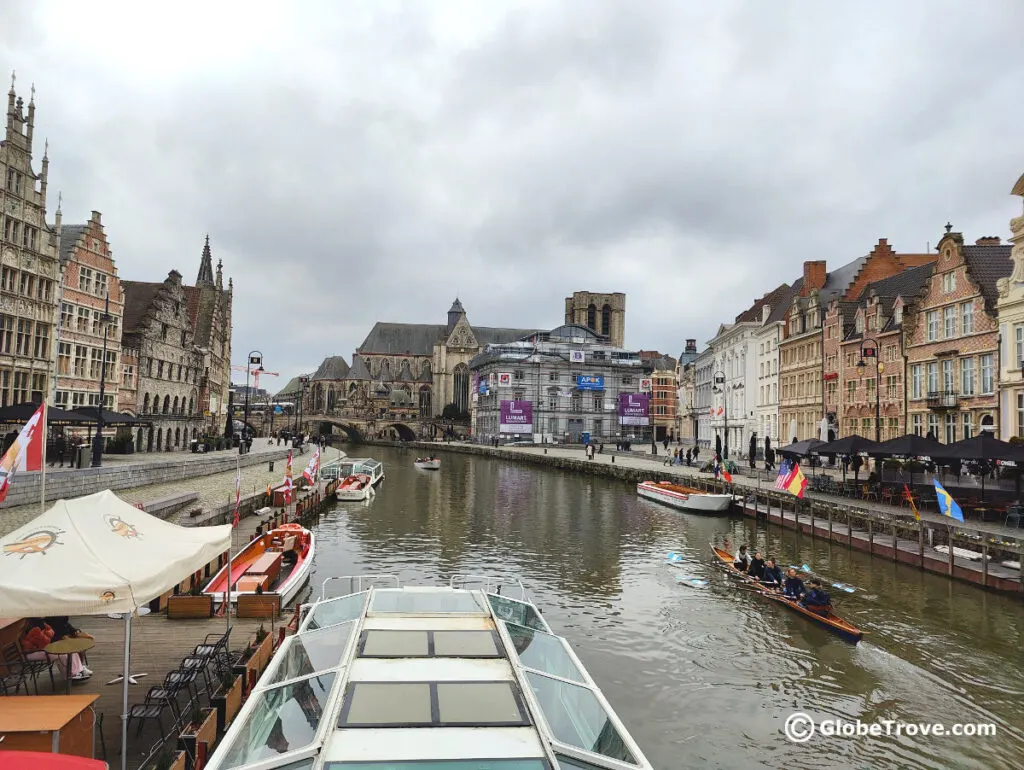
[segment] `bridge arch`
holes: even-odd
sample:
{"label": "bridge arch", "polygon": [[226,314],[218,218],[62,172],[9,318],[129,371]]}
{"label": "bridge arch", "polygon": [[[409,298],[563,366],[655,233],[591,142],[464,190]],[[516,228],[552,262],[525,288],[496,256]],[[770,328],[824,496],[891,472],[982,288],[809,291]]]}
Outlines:
{"label": "bridge arch", "polygon": [[397,422],[392,423],[388,423],[382,427],[386,429],[394,429],[401,441],[414,441],[418,438],[415,430],[403,423]]}

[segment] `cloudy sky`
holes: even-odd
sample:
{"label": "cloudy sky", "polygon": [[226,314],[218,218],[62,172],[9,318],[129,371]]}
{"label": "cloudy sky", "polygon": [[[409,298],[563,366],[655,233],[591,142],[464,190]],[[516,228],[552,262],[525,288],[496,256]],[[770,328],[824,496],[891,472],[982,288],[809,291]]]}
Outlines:
{"label": "cloudy sky", "polygon": [[441,323],[456,293],[477,325],[547,327],[561,323],[564,297],[579,289],[627,292],[626,344],[678,354],[687,336],[704,340],[757,296],[797,277],[806,258],[840,265],[868,252],[880,236],[905,252],[935,244],[947,219],[968,238],[1008,233],[1008,219],[1021,209],[1008,192],[1023,170],[1024,3],[1019,0],[859,2],[478,2],[180,2],[172,4],[32,0],[0,7],[0,68],[17,70],[19,93],[36,83],[37,138],[50,138],[50,216],[61,190],[65,223],[85,221],[92,209],[101,211],[122,278],[160,281],[172,267],[194,281],[205,232],[236,286],[234,347],[238,364],[252,347],[263,350],[266,367],[287,377],[314,368],[326,354],[350,356],[375,321]]}

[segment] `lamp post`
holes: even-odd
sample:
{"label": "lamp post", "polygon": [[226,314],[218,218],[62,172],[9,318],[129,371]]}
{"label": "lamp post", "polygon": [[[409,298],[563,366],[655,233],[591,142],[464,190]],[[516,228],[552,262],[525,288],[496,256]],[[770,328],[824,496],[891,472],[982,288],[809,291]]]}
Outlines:
{"label": "lamp post", "polygon": [[106,362],[107,342],[110,317],[109,310],[109,291],[105,300],[104,312],[100,319],[103,325],[104,333],[102,350],[101,373],[99,397],[99,404],[97,412],[97,428],[93,443],[91,467],[101,467],[102,461],[104,417],[103,413],[105,397]]}
{"label": "lamp post", "polygon": [[[712,390],[723,394],[724,414],[724,429],[725,437],[723,445],[723,460],[728,459],[729,449],[728,416],[728,401],[725,383],[725,373],[721,370],[713,372],[714,381],[715,385]],[[720,383],[721,388],[717,387]]]}
{"label": "lamp post", "polygon": [[309,377],[299,377],[300,391],[298,409],[298,414],[297,433],[301,434],[302,428],[302,415],[304,395],[306,389],[309,381]]}
{"label": "lamp post", "polygon": [[880,384],[879,380],[881,371],[881,366],[879,361],[877,341],[871,338],[863,338],[860,348],[860,359],[856,366],[861,377],[863,377],[867,365],[864,359],[870,357],[874,357],[876,370],[875,385],[875,441],[880,443]]}
{"label": "lamp post", "polygon": [[248,357],[248,362],[246,368],[246,395],[244,411],[244,424],[242,441],[240,444],[240,455],[246,451],[249,431],[249,424],[250,390],[249,385],[250,367],[254,365],[258,366],[258,371],[264,371],[262,364],[262,351],[254,350],[249,352]]}

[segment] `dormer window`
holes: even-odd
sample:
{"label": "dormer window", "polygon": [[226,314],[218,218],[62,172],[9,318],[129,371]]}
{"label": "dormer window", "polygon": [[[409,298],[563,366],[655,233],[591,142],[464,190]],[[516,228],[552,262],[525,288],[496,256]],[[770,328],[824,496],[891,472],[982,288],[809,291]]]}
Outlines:
{"label": "dormer window", "polygon": [[948,294],[956,291],[956,276],[955,272],[949,272],[942,275],[943,288],[943,292]]}
{"label": "dormer window", "polygon": [[864,330],[864,317],[861,315],[857,315],[855,322],[855,329],[858,334],[863,334]]}
{"label": "dormer window", "polygon": [[902,323],[903,317],[903,309],[901,305],[897,304],[894,308],[894,315],[893,317],[894,323],[898,325]]}

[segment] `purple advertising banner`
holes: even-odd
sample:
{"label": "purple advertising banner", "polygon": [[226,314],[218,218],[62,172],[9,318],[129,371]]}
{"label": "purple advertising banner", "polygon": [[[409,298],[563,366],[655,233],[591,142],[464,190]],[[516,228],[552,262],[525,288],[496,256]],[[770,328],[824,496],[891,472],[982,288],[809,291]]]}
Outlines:
{"label": "purple advertising banner", "polygon": [[528,434],[533,432],[532,402],[524,400],[516,401],[502,400],[500,404],[500,416],[499,433]]}
{"label": "purple advertising banner", "polygon": [[619,409],[620,425],[644,426],[649,425],[649,393],[637,393],[633,394],[619,394]]}

